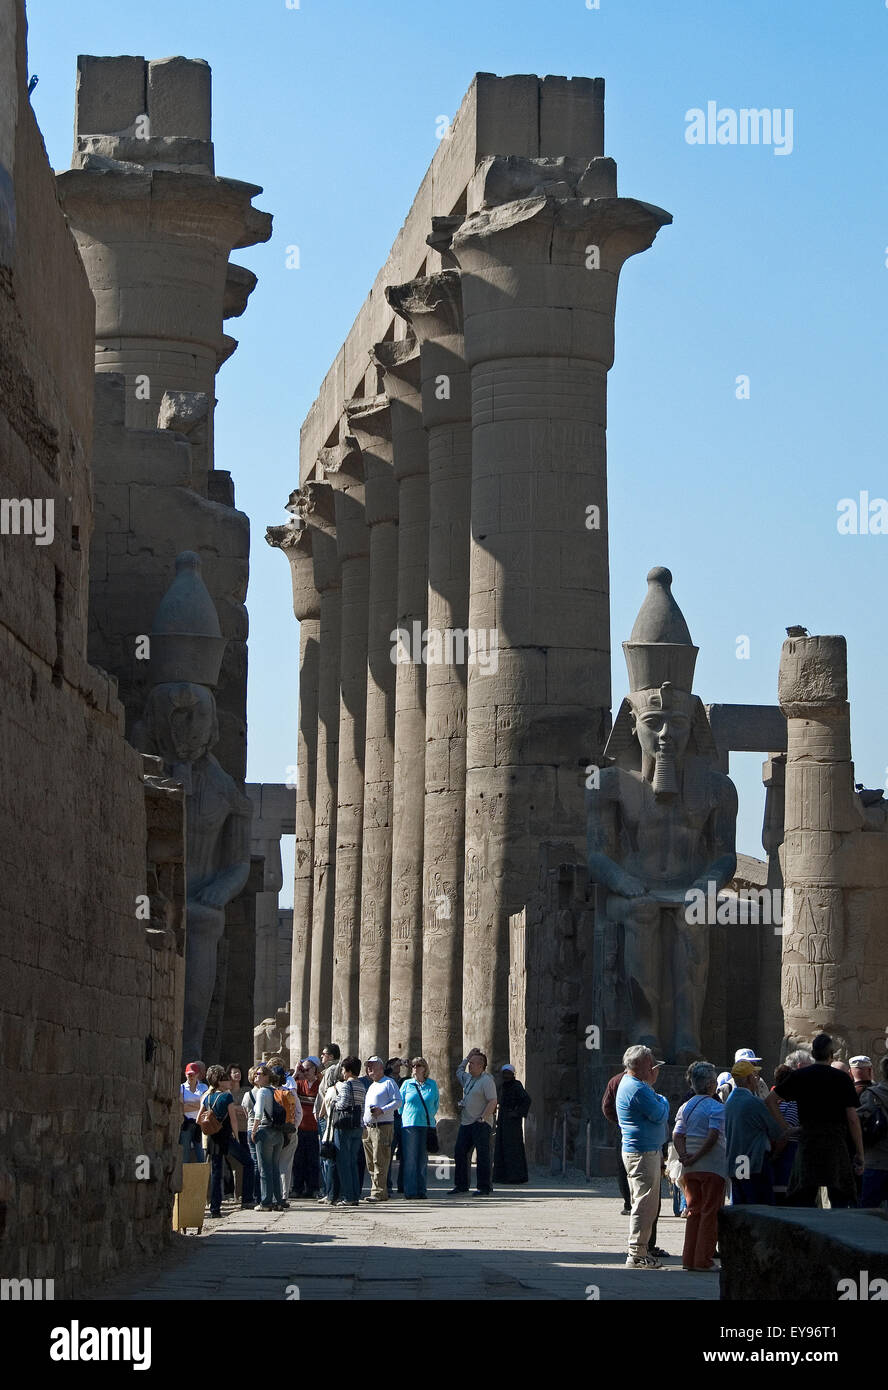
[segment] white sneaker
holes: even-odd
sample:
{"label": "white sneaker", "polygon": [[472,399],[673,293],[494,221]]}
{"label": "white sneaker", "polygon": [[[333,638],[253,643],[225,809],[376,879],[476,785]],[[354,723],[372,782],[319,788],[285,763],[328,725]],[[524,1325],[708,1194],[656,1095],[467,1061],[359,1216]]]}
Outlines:
{"label": "white sneaker", "polygon": [[634,1256],[630,1254],[626,1260],[626,1267],[638,1269],[661,1269],[664,1267],[659,1260],[651,1256]]}

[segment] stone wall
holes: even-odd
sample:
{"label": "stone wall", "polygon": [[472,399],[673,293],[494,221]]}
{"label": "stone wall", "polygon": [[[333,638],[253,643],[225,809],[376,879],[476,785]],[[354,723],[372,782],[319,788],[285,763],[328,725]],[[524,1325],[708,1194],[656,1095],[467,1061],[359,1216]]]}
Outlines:
{"label": "stone wall", "polygon": [[5,239],[0,261],[0,498],[52,500],[55,524],[51,543],[37,545],[33,534],[0,534],[0,679],[5,693],[0,718],[0,864],[3,886],[0,914],[2,1105],[0,1112],[0,1225],[4,1275],[54,1278],[56,1297],[73,1296],[93,1279],[158,1250],[169,1236],[180,1116],[175,1102],[183,983],[183,827],[181,791],[164,784],[124,739],[124,715],[113,680],[86,661],[86,625],[92,500],[89,461],[91,449],[94,303],[79,257],[58,205],[53,177],[28,100],[24,5],[1,0],[0,36],[15,35],[15,107],[0,155],[7,176],[7,213],[14,196],[15,236]]}
{"label": "stone wall", "polygon": [[888,1299],[888,1214],[878,1210],[813,1210],[764,1207],[728,1206],[719,1211],[720,1291],[721,1300],[769,1302],[863,1301]]}

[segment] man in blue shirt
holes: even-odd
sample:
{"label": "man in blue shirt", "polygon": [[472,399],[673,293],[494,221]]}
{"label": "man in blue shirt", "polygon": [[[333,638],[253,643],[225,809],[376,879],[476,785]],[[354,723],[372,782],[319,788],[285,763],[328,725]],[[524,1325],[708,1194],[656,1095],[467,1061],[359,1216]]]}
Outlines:
{"label": "man in blue shirt", "polygon": [[662,1267],[660,1261],[647,1252],[652,1229],[659,1208],[662,1158],[662,1147],[666,1140],[669,1106],[667,1098],[657,1095],[654,1087],[660,1064],[647,1046],[636,1045],[627,1049],[622,1060],[627,1072],[616,1091],[616,1108],[622,1139],[622,1159],[628,1177],[631,1199],[627,1268],[657,1269]]}
{"label": "man in blue shirt", "polygon": [[767,1154],[773,1146],[775,1152],[783,1148],[788,1127],[784,1122],[778,1123],[758,1093],[760,1068],[748,1059],[740,1059],[731,1070],[734,1086],[725,1103],[725,1125],[728,1171],[731,1182],[731,1204],[774,1204],[772,1170]]}

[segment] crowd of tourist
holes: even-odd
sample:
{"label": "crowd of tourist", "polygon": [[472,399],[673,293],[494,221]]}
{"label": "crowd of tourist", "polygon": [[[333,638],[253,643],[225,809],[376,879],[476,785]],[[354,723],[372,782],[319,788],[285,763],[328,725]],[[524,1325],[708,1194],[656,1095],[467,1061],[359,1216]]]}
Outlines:
{"label": "crowd of tourist", "polygon": [[[242,1207],[266,1211],[287,1210],[291,1198],[313,1199],[330,1206],[358,1206],[367,1177],[370,1191],[362,1200],[371,1204],[385,1202],[397,1192],[407,1200],[428,1199],[428,1158],[439,1151],[437,1128],[440,1094],[425,1058],[371,1057],[364,1064],[354,1055],[341,1058],[339,1046],[332,1043],[290,1069],[281,1057],[272,1057],[251,1067],[245,1077],[239,1064],[205,1066],[200,1060],[187,1064],[181,1089],[183,1162],[210,1161],[209,1205],[211,1217],[221,1216],[225,1191],[233,1192]],[[494,1181],[510,1184],[528,1182],[522,1123],[532,1104],[510,1063],[502,1066],[500,1094],[481,1049],[472,1049],[455,1072],[462,1088],[454,1156],[454,1185],[447,1195],[468,1194],[473,1153],[477,1172],[476,1196],[490,1195]],[[397,1184],[392,1170],[397,1158]]]}
{"label": "crowd of tourist", "polygon": [[861,1054],[846,1063],[835,1061],[833,1039],[819,1033],[808,1050],[793,1051],[777,1069],[770,1089],[761,1078],[762,1059],[750,1048],[738,1049],[731,1070],[720,1073],[708,1060],[695,1061],[685,1073],[689,1091],[669,1126],[669,1101],[655,1089],[662,1062],[644,1045],[631,1046],[623,1056],[624,1070],[609,1080],[602,1102],[602,1112],[618,1132],[622,1159],[621,1190],[629,1223],[627,1267],[657,1270],[666,1252],[655,1244],[663,1173],[670,1177],[676,1196],[675,1211],[686,1219],[682,1266],[691,1271],[713,1270],[717,1252],[717,1214],[723,1204],[777,1204],[813,1207],[826,1195],[830,1208],[875,1207],[888,1199],[888,1054],[879,1061],[879,1078],[874,1080],[872,1059]]}

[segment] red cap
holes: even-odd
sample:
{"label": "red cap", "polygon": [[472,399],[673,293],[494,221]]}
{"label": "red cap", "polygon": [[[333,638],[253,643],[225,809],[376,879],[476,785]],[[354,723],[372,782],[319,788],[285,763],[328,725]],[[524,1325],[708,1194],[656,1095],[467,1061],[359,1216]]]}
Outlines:
{"label": "red cap", "polygon": [[186,1075],[194,1073],[200,1074],[201,1068],[198,1063],[191,1063],[186,1066],[185,1071]]}

